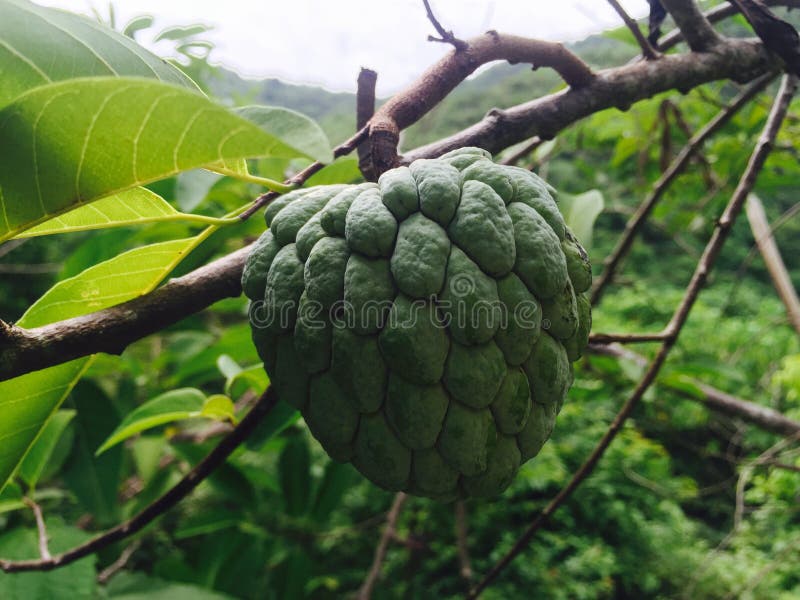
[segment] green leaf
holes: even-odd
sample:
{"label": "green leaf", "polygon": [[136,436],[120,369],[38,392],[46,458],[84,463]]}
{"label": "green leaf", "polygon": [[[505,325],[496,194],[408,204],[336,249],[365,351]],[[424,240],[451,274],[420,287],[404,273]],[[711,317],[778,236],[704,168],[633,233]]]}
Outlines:
{"label": "green leaf", "polygon": [[[0,492],[50,416],[60,405],[93,361],[93,357],[87,357],[0,382]],[[146,246],[124,254],[133,262],[127,264],[118,257],[89,269],[69,280],[78,298],[88,291],[103,299],[105,306],[124,301],[153,290],[190,251],[207,239],[217,228],[212,225],[202,233],[180,244],[169,242],[154,245],[163,250],[172,249],[161,256],[160,268],[154,267],[149,277],[110,277],[99,280],[102,285],[94,285],[91,273],[111,262],[129,268],[136,265],[136,255],[149,256],[153,246]],[[26,315],[16,324],[29,328],[37,325],[35,317],[46,319],[62,314],[62,306],[51,302],[60,302],[59,295],[46,293],[49,297],[46,303],[42,297],[29,309],[29,313],[35,309],[33,316]],[[91,312],[94,308],[85,298],[80,302],[68,297],[63,305],[73,317]]]}
{"label": "green leaf", "polygon": [[127,37],[88,19],[60,10],[38,6],[24,0],[6,0],[0,3],[0,71],[2,78],[0,89],[0,108],[28,90],[57,81],[90,76],[130,76],[152,78],[198,91],[197,86],[178,69],[144,49]]}
{"label": "green leaf", "polygon": [[19,326],[31,328],[97,311],[133,298],[152,288],[154,282],[160,281],[165,272],[165,264],[176,264],[191,248],[195,242],[195,237],[158,243],[134,249],[85,270],[76,276],[59,282],[49,290],[27,310],[20,321]]}
{"label": "green leaf", "polygon": [[8,381],[0,382],[0,462],[0,491],[3,488],[21,460],[38,436],[47,420],[68,394],[90,363],[90,359],[84,358],[68,362],[45,370],[27,374]]}
{"label": "green leaf", "polygon": [[19,485],[15,483],[11,483],[4,488],[0,493],[0,516],[4,513],[19,510],[25,508],[26,506],[23,500],[24,496]]}
{"label": "green leaf", "polygon": [[149,576],[141,572],[122,571],[112,579],[108,586],[108,598],[114,600],[232,600],[233,597],[198,586],[184,583],[177,583],[173,581],[168,581]]}
{"label": "green leaf", "polygon": [[81,206],[24,231],[15,237],[22,238],[81,231],[158,222],[181,221],[202,224],[225,224],[238,222],[237,218],[223,219],[178,212],[160,196],[144,187],[136,187],[105,198]]}
{"label": "green leaf", "polygon": [[[304,155],[305,150],[295,148],[200,95],[163,83],[131,78],[85,78],[50,84],[26,93],[0,111],[0,241],[76,206],[149,182],[168,177],[182,171],[215,163],[233,164],[247,157]],[[284,192],[287,186],[269,180],[258,181]]]}
{"label": "green leaf", "polygon": [[262,393],[266,389],[269,384],[269,378],[261,364],[241,370],[233,376],[228,378],[225,385],[225,393],[232,397],[238,397],[246,391],[250,390],[258,394]]}
{"label": "green leaf", "polygon": [[[31,572],[0,576],[0,598],[9,599],[64,599],[93,598],[97,597],[96,571],[94,565],[96,559],[91,555],[64,567],[47,572]],[[30,559],[39,557],[37,531],[34,527],[13,529],[0,534],[0,557],[11,559]],[[90,534],[77,528],[65,525],[58,517],[49,517],[46,522],[50,549],[53,554],[59,553],[84,542],[89,538]]]}
{"label": "green leaf", "polygon": [[174,197],[179,207],[184,211],[192,211],[204,200],[213,187],[222,177],[220,174],[202,169],[183,172],[177,175],[175,186]]}
{"label": "green leaf", "polygon": [[311,511],[312,519],[319,524],[324,524],[335,508],[340,504],[342,496],[357,480],[357,474],[351,465],[329,461],[325,469],[325,473],[316,495],[314,505]]}
{"label": "green leaf", "polygon": [[595,221],[604,208],[604,199],[602,194],[599,190],[593,189],[579,195],[559,194],[559,207],[567,224],[580,242],[586,248],[590,248],[592,244],[592,234]]}
{"label": "green leaf", "polygon": [[123,35],[134,40],[137,32],[153,27],[152,26],[154,22],[154,17],[150,15],[142,15],[134,18],[126,24],[122,31]]}
{"label": "green leaf", "polygon": [[221,421],[226,421],[236,425],[237,420],[235,413],[235,407],[233,401],[227,396],[220,394],[215,394],[208,397],[199,413],[205,417]]}
{"label": "green leaf", "polygon": [[20,464],[18,474],[29,488],[35,488],[59,440],[70,422],[76,414],[74,410],[62,410],[55,413],[47,422],[41,433]]}
{"label": "green leaf", "polygon": [[192,36],[201,34],[209,31],[210,27],[200,24],[194,24],[196,25],[182,26],[176,26],[165,29],[156,36],[154,40],[156,42],[163,40],[183,40]]}
{"label": "green leaf", "polygon": [[119,521],[121,517],[121,506],[118,493],[123,472],[123,447],[118,447],[99,457],[94,457],[95,450],[115,428],[121,419],[111,398],[92,380],[84,380],[77,383],[71,399],[77,411],[77,415],[73,423],[76,434],[75,442],[62,474],[67,489],[77,500],[83,510],[90,513],[98,526],[110,525]]}
{"label": "green leaf", "polygon": [[304,435],[297,434],[290,437],[279,458],[279,472],[286,512],[289,516],[299,516],[305,513],[309,504],[311,493],[310,454],[307,441]]}
{"label": "green leaf", "polygon": [[119,443],[145,430],[169,423],[200,416],[206,397],[200,390],[193,388],[182,388],[164,393],[142,405],[125,417],[122,422],[95,453],[99,455]]}
{"label": "green leaf", "polygon": [[330,143],[322,128],[313,120],[303,114],[284,108],[252,105],[236,109],[237,114],[260,127],[265,132],[283,141],[288,145],[301,151],[303,155],[326,164],[334,159]]}

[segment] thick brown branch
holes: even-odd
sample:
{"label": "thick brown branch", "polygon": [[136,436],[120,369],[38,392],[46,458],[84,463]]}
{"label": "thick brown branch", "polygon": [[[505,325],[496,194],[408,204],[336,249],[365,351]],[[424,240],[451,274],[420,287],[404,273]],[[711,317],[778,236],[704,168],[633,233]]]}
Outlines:
{"label": "thick brown branch", "polygon": [[591,83],[578,89],[571,88],[502,111],[493,110],[479,122],[452,136],[405,153],[403,163],[422,157],[435,157],[453,149],[468,146],[477,146],[494,153],[536,135],[549,140],[567,126],[585,117],[607,108],[616,107],[624,111],[634,103],[665,91],[676,89],[684,92],[708,82],[723,79],[746,82],[778,67],[775,61],[758,40],[731,40],[716,46],[714,53],[668,55],[656,61],[642,61],[598,72]]}
{"label": "thick brown branch", "polygon": [[131,343],[177,322],[207,307],[210,299],[217,300],[241,295],[241,272],[250,247],[245,247],[179,278],[174,279],[149,294],[97,312],[33,329],[9,327],[0,339],[0,381],[97,352],[119,354]]}
{"label": "thick brown branch", "polygon": [[660,0],[670,14],[692,50],[696,52],[703,52],[711,50],[714,46],[721,42],[720,38],[693,0]]}
{"label": "thick brown branch", "polygon": [[498,60],[505,60],[511,63],[530,63],[535,67],[552,67],[572,89],[584,88],[594,80],[594,73],[582,60],[559,43],[536,40],[491,31],[467,41],[467,48],[452,51],[422,74],[420,78],[404,91],[391,99],[379,109],[371,122],[370,133],[374,164],[379,173],[397,165],[397,146],[400,131],[412,125],[439,103],[458,85],[483,64]]}
{"label": "thick brown branch", "polygon": [[369,600],[376,584],[380,576],[382,566],[390,543],[396,533],[397,522],[403,507],[408,497],[404,492],[398,492],[395,497],[391,508],[387,516],[385,529],[379,542],[376,548],[371,568],[357,595],[358,600]]}
{"label": "thick brown branch", "polygon": [[555,511],[562,505],[593,471],[607,449],[657,377],[671,350],[695,302],[738,215],[762,168],[787,111],[796,87],[796,80],[792,77],[784,77],[779,94],[773,106],[766,124],[737,187],[721,216],[698,264],[681,302],[677,308],[667,329],[670,335],[662,344],[646,372],[593,451],[567,484],[536,517],[512,548],[489,572],[470,594],[473,599],[503,571],[527,546],[533,537]]}
{"label": "thick brown branch", "polygon": [[189,494],[231,455],[273,408],[277,402],[277,395],[269,388],[262,396],[253,408],[229,435],[222,440],[203,460],[181,479],[177,484],[131,519],[65,552],[49,558],[17,561],[0,559],[0,570],[9,573],[27,571],[47,571],[66,565],[98,551],[133,535],[170,509]]}
{"label": "thick brown branch", "polygon": [[674,181],[684,170],[708,138],[728,123],[733,116],[756,95],[764,89],[773,78],[773,74],[767,74],[758,79],[736,98],[730,105],[723,109],[696,134],[691,139],[654,185],[652,190],[626,224],[624,232],[620,236],[614,249],[604,262],[604,270],[594,283],[591,296],[593,306],[599,302],[606,287],[612,280],[622,261],[629,251],[635,237],[667,190]]}
{"label": "thick brown branch", "polygon": [[642,51],[642,54],[646,59],[651,60],[658,58],[659,54],[651,45],[647,39],[642,33],[638,25],[635,20],[631,18],[617,0],[607,0],[622,19],[637,41]]}

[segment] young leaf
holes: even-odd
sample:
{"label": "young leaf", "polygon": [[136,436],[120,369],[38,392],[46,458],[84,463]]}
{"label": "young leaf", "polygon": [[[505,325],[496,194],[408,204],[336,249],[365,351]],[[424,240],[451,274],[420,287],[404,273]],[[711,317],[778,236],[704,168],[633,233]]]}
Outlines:
{"label": "young leaf", "polygon": [[125,418],[107,440],[101,445],[95,454],[99,455],[119,443],[145,430],[169,423],[200,416],[206,397],[201,391],[194,388],[182,388],[164,393],[145,403],[129,414]]}
{"label": "young leaf", "polygon": [[193,81],[172,65],[147,51],[127,37],[83,17],[55,9],[42,7],[25,0],[6,0],[0,4],[0,69],[3,79],[0,89],[0,108],[32,88],[67,79],[90,76],[130,76],[152,78],[199,92]]}
{"label": "young leaf", "polygon": [[92,312],[123,302],[139,295],[149,287],[155,279],[164,274],[166,264],[175,263],[187,253],[194,243],[196,238],[186,238],[158,243],[134,249],[87,269],[76,276],[59,282],[49,290],[26,311],[20,322],[21,326],[31,328]]}
{"label": "young leaf", "polygon": [[[164,83],[132,78],[83,78],[42,86],[24,94],[0,111],[0,241],[13,236],[22,230],[85,203],[186,170],[224,161],[226,165],[248,157],[305,155],[305,150],[297,149],[200,95]],[[286,190],[286,185],[263,180],[275,189]]]}
{"label": "young leaf", "polygon": [[237,114],[260,127],[264,131],[282,140],[288,145],[301,151],[305,156],[324,163],[331,162],[333,158],[330,142],[322,129],[315,121],[300,113],[285,108],[253,105],[236,109]]}
{"label": "young leaf", "polygon": [[[0,382],[0,480],[0,492],[50,416],[57,409],[92,362],[92,356],[76,360],[9,380]],[[138,253],[149,255],[153,247],[146,246],[121,255],[126,257],[121,264],[119,256],[91,268],[70,280],[78,299],[88,289],[94,289],[97,296],[104,298],[108,305],[124,301],[154,289],[190,251],[203,242],[216,228],[212,225],[199,235],[173,247],[171,252],[161,254],[160,268],[153,270],[148,278],[134,278],[129,281],[124,278],[104,278],[100,287],[91,287],[92,273],[107,263],[117,261],[116,265],[126,267],[135,266]],[[46,302],[43,297],[30,308],[41,318],[51,318],[60,313],[60,305],[54,305],[50,302],[59,301],[51,294]],[[67,303],[73,316],[90,312],[94,309],[87,302],[77,302],[73,296]],[[22,327],[34,327],[38,324],[33,317],[24,316],[17,324]],[[155,245],[163,250],[170,242]],[[82,280],[87,285],[74,285]]]}
{"label": "young leaf", "polygon": [[105,198],[81,206],[24,231],[15,237],[24,238],[55,234],[157,222],[180,221],[202,224],[222,224],[239,222],[236,218],[227,219],[188,214],[179,212],[157,194],[143,187],[136,187]]}
{"label": "young leaf", "polygon": [[584,247],[589,248],[592,242],[592,234],[595,221],[604,208],[604,201],[602,193],[598,190],[592,189],[579,195],[559,194],[559,206],[567,224]]}
{"label": "young leaf", "polygon": [[55,413],[47,422],[36,441],[21,463],[18,472],[19,476],[30,489],[35,488],[44,469],[65,429],[76,414],[74,410],[62,410]]}
{"label": "young leaf", "polygon": [[40,371],[24,375],[8,381],[0,382],[0,462],[0,492],[36,438],[49,417],[55,411],[90,364],[90,358],[79,359]]}
{"label": "young leaf", "polygon": [[220,394],[214,394],[206,400],[200,412],[201,416],[221,421],[227,421],[235,425],[237,421],[235,414],[235,407],[233,401],[227,396]]}

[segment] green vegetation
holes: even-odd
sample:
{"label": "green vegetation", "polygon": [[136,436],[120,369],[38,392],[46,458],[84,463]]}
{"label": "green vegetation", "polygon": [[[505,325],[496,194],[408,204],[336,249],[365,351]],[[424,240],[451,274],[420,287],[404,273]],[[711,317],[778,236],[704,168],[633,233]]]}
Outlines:
{"label": "green vegetation", "polygon": [[[745,218],[740,218],[665,368],[589,479],[487,591],[482,598],[758,598],[786,600],[800,596],[800,456],[797,443],[703,406],[698,381],[800,420],[800,338],[789,325]],[[353,96],[277,82],[248,82],[189,53],[182,69],[204,90],[228,105],[273,104],[305,113],[321,125],[302,119],[299,138],[268,128],[268,120],[215,108],[196,138],[181,167],[209,166],[177,173],[164,150],[154,143],[147,168],[120,182],[117,171],[96,168],[105,155],[131,162],[133,151],[112,139],[86,160],[85,187],[75,196],[50,156],[48,176],[55,191],[6,222],[0,253],[0,319],[30,327],[94,311],[140,295],[262,236],[262,220],[230,223],[252,198],[330,150],[326,137],[338,144],[354,131]],[[42,508],[53,555],[131,517],[171,487],[212,449],[269,384],[251,335],[244,296],[224,300],[114,354],[84,358],[0,383],[0,471],[15,475],[0,493],[0,559],[38,558],[37,526],[30,499]],[[0,575],[0,598],[339,598],[355,592],[365,579],[392,497],[348,465],[331,461],[294,408],[281,402],[232,456],[187,499],[138,534],[59,570]],[[599,189],[606,204],[585,242],[596,276],[629,217],[682,146],[739,90],[722,81],[688,93],[665,93],[623,111],[608,110],[581,121],[519,160],[559,190],[562,212],[580,197],[589,211]],[[593,310],[594,332],[659,332],[668,321],[768,114],[772,86],[712,138],[667,193],[642,231],[615,282]],[[467,501],[467,546],[474,574],[486,574],[587,457],[644,371],[639,361],[588,353],[575,364],[574,382],[549,439],[535,459],[525,463],[500,499]],[[402,511],[375,597],[448,598],[464,594],[453,505],[411,496]],[[91,102],[108,102],[127,127],[136,131],[144,121],[131,97],[172,95],[176,112],[212,104],[200,95],[167,87],[160,79],[192,87],[185,75],[165,63],[154,80],[74,80],[80,70],[98,66],[78,61],[73,68],[54,63],[51,86],[13,76],[23,69],[4,69],[0,111],[35,111],[59,97],[46,94],[60,88],[85,100],[66,123],[44,119],[55,140],[62,125],[74,129],[72,156],[77,162]],[[475,76],[403,136],[403,148],[411,148],[466,128],[493,106],[509,106],[557,89],[559,81],[552,73],[499,65]],[[800,287],[800,221],[796,218],[800,103],[797,99],[756,186],[795,288]],[[622,30],[575,45],[598,65],[622,64],[638,52]],[[22,195],[32,178],[29,157],[3,144],[0,181],[15,180]],[[347,157],[320,171],[309,185],[360,182],[354,159]],[[106,215],[116,227],[98,230],[86,225],[86,200],[116,193]],[[234,126],[252,134],[212,156],[209,138]],[[0,39],[8,41],[12,12],[23,0],[0,1]],[[16,231],[42,221],[59,235],[12,237]],[[46,421],[43,431],[19,467],[17,459]],[[11,405],[37,408],[15,422]],[[170,34],[196,43],[203,31]],[[11,125],[0,115],[0,141]],[[64,12],[58,26],[76,26]],[[650,344],[632,348],[649,358]],[[106,572],[125,553],[125,564]]]}

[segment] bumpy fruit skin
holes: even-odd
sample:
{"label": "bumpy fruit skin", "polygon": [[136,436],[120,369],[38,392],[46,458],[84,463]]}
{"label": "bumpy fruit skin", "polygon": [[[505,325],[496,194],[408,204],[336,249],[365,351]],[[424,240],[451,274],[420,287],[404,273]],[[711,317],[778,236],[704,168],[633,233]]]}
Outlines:
{"label": "bumpy fruit skin", "polygon": [[446,500],[465,496],[496,497],[510,484],[521,464],[535,456],[550,435],[573,378],[572,364],[587,345],[592,313],[585,293],[591,284],[591,268],[584,250],[568,230],[546,183],[527,170],[493,164],[489,154],[477,148],[466,148],[386,172],[378,182],[353,186],[324,186],[294,191],[279,199],[266,210],[267,230],[256,243],[243,272],[243,290],[252,301],[250,315],[254,342],[279,397],[301,411],[309,428],[334,460],[351,462],[364,476],[383,488]]}

